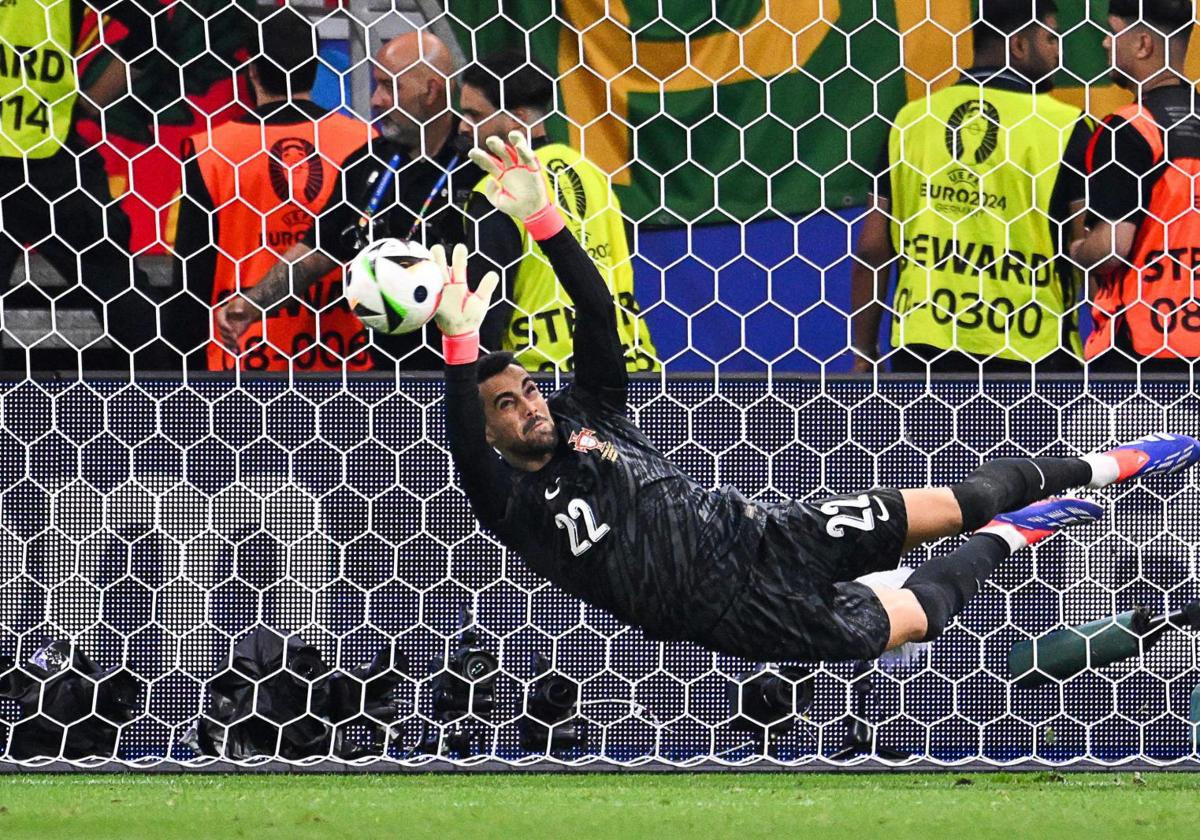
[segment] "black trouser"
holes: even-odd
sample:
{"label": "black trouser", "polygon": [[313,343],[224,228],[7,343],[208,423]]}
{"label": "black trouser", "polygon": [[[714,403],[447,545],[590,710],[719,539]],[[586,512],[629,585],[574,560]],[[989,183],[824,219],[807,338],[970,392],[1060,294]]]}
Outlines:
{"label": "black trouser", "polygon": [[[162,344],[152,343],[157,334],[156,312],[145,273],[136,267],[129,253],[130,225],[127,215],[112,198],[101,156],[94,151],[77,154],[65,149],[48,160],[0,159],[0,290],[8,290],[17,260],[23,258],[27,246],[37,250],[66,280],[67,288],[41,289],[29,279],[3,297],[7,347],[0,352],[0,367],[6,370],[128,370],[131,351],[138,368],[162,368],[167,360]],[[92,312],[102,325],[110,347],[82,346],[51,347],[53,335],[71,320],[70,310]],[[15,341],[11,312],[21,309],[50,310],[53,327],[34,336],[23,336],[26,348]]]}

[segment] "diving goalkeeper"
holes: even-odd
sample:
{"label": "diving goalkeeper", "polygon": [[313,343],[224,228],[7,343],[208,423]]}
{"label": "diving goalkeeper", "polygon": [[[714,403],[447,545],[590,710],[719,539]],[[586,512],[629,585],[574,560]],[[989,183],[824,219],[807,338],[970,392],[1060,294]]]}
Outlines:
{"label": "diving goalkeeper", "polygon": [[[1184,468],[1200,459],[1200,441],[1166,433],[1085,458],[1000,459],[984,463],[960,484],[948,488],[880,489],[813,502],[755,503],[729,489],[707,491],[658,451],[626,415],[627,376],[611,296],[599,273],[550,202],[540,165],[521,134],[513,133],[508,144],[493,136],[471,158],[491,176],[485,191],[495,207],[522,221],[545,254],[575,306],[575,380],[546,400],[531,376],[505,352],[479,357],[478,331],[496,283],[491,274],[472,293],[465,282],[466,251],[457,247],[436,318],[444,337],[447,433],[463,488],[479,521],[534,570],[570,593],[661,640],[691,640],[712,650],[756,661],[871,659],[902,643],[935,639],[1008,555],[1069,525],[1097,520],[1103,509],[1089,501],[1067,498],[1042,499],[1082,485],[1095,489],[1123,479]],[[858,582],[856,577],[896,567],[903,552],[921,543],[965,531],[975,533],[955,551],[922,564],[898,589]]]}

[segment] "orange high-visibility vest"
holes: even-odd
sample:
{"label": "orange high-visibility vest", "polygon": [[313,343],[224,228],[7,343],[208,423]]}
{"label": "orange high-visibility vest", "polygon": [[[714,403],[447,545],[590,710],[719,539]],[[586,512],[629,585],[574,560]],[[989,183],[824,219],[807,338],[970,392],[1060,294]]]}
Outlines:
{"label": "orange high-visibility vest", "polygon": [[[1143,358],[1174,359],[1200,357],[1200,298],[1196,272],[1200,267],[1200,157],[1195,156],[1199,150],[1173,150],[1154,185],[1128,259],[1130,266],[1101,280],[1092,308],[1095,328],[1085,344],[1085,358],[1090,360],[1116,346]],[[1126,120],[1148,143],[1156,165],[1163,161],[1165,150],[1162,130],[1152,115],[1136,103],[1113,112]]]}
{"label": "orange high-visibility vest", "polygon": [[[252,288],[293,245],[301,242],[332,195],[345,159],[375,136],[375,131],[362,121],[340,114],[329,114],[313,120],[282,123],[233,121],[191,138],[197,151],[197,162],[218,216],[217,256],[211,304],[215,307],[233,294]],[[323,276],[301,300],[292,299],[265,319],[265,327],[253,324],[241,338],[242,370],[363,370],[372,367],[365,328],[347,307],[342,294],[343,271],[339,268]],[[214,341],[207,349],[210,370],[233,370],[239,360]]]}

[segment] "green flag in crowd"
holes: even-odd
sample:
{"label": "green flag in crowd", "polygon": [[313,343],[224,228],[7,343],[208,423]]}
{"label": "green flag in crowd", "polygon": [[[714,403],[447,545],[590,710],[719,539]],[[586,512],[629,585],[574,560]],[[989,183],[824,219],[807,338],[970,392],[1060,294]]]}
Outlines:
{"label": "green flag in crowd", "polygon": [[[947,0],[934,4],[879,0],[727,0],[715,5],[682,0],[448,0],[466,54],[529,46],[534,57],[559,77],[559,114],[550,129],[555,138],[581,146],[586,156],[610,172],[626,214],[641,223],[660,226],[743,221],[860,205],[866,194],[893,115],[925,86],[901,67],[901,32],[920,30],[924,38],[906,43],[907,68],[920,67],[922,77],[943,84],[953,81],[954,42],[945,30],[967,30],[975,10],[971,0]],[[1086,0],[1060,0],[1059,29],[1065,34],[1058,96],[1082,102],[1082,86],[1090,81],[1107,87],[1108,62],[1100,45],[1108,3]],[[934,14],[942,28],[926,22],[927,14]],[[582,62],[594,72],[576,70]]]}

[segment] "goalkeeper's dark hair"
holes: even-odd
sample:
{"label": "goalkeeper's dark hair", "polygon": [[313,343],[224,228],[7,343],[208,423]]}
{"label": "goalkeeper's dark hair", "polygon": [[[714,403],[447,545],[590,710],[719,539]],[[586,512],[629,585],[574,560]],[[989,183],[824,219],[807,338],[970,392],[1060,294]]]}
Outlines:
{"label": "goalkeeper's dark hair", "polygon": [[1185,43],[1192,31],[1194,20],[1194,0],[1109,0],[1109,14],[1122,19],[1133,25],[1141,25],[1164,37],[1174,40],[1182,38]]}
{"label": "goalkeeper's dark hair", "polygon": [[539,64],[520,51],[508,50],[489,55],[465,68],[459,76],[459,83],[477,88],[494,107],[510,112],[523,107],[547,113],[553,108],[554,83],[549,73]]}
{"label": "goalkeeper's dark hair", "polygon": [[1006,40],[1036,22],[1045,23],[1049,17],[1057,14],[1058,10],[1055,0],[979,0],[978,15],[972,28],[973,39],[977,49],[981,45],[987,45]]}
{"label": "goalkeeper's dark hair", "polygon": [[514,353],[507,351],[498,351],[485,354],[479,358],[476,368],[476,381],[480,384],[497,375],[511,366],[519,366]]}
{"label": "goalkeeper's dark hair", "polygon": [[258,22],[259,39],[258,52],[253,61],[262,88],[273,97],[309,93],[313,87],[318,69],[316,34],[314,25],[301,14],[290,7],[283,6]]}

